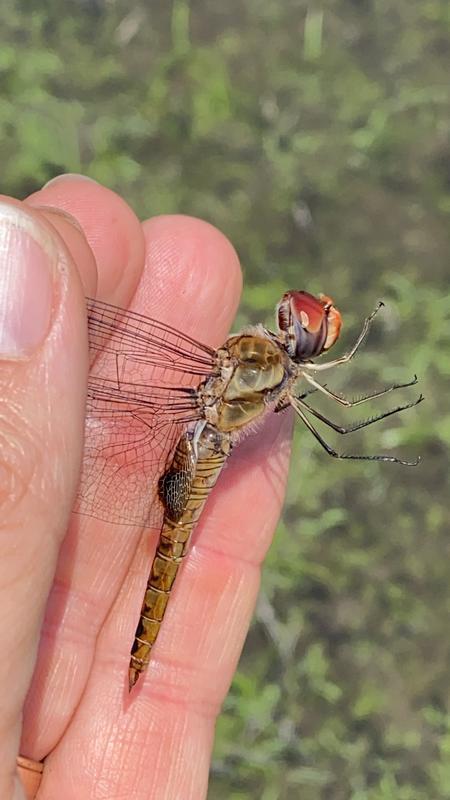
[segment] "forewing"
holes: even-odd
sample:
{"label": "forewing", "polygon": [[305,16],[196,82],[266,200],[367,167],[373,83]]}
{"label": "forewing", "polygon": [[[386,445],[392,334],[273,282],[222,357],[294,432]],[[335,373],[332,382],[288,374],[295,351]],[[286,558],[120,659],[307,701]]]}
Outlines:
{"label": "forewing", "polygon": [[188,424],[203,417],[195,388],[208,376],[215,373],[215,351],[176,330],[150,318],[93,300],[88,300],[88,325],[92,364],[88,387],[83,467],[75,511],[103,520],[126,524],[151,525],[160,512],[156,501],[159,476],[165,472],[179,437]]}

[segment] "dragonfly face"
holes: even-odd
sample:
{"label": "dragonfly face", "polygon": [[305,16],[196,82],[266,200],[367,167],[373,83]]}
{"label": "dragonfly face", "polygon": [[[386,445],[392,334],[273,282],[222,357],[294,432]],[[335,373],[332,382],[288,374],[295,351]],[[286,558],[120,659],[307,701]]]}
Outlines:
{"label": "dragonfly face", "polygon": [[335,307],[331,298],[321,293],[317,298],[305,291],[288,291],[277,306],[278,324],[279,330],[287,351],[293,360],[300,362],[319,356],[326,351],[337,341],[342,325],[342,319],[340,313]]}

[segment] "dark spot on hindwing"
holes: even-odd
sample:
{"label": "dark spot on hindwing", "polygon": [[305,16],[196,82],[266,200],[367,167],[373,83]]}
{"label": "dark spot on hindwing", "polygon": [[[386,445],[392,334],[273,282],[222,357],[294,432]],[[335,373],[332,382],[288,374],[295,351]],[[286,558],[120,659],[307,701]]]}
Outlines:
{"label": "dark spot on hindwing", "polygon": [[184,511],[191,492],[192,482],[195,474],[194,470],[170,469],[160,478],[158,485],[159,495],[163,503],[166,515],[174,522],[179,521]]}

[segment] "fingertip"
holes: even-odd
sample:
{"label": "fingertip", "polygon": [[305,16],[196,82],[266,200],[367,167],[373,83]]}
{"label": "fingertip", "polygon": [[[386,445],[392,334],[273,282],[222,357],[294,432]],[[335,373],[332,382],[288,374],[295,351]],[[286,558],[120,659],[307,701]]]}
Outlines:
{"label": "fingertip", "polygon": [[167,215],[153,218],[142,223],[146,245],[145,272],[139,288],[139,301],[156,316],[169,324],[177,325],[185,332],[199,337],[213,345],[219,344],[227,334],[237,309],[242,287],[242,275],[239,261],[236,251],[225,235],[212,225],[199,219],[182,215]]}
{"label": "fingertip", "polygon": [[30,206],[43,206],[48,210],[55,208],[69,213],[78,221],[91,248],[97,265],[98,277],[98,296],[111,302],[126,306],[134,293],[139,281],[144,262],[144,238],[139,220],[131,208],[118,194],[85,176],[73,174],[59,175],[45,185],[42,189],[29,196],[25,201]]}
{"label": "fingertip", "polygon": [[87,241],[83,230],[76,219],[66,211],[56,207],[34,206],[35,211],[47,220],[63,241],[68,250],[77,269],[82,283],[85,296],[90,297],[96,297],[98,279],[96,262],[92,251]]}

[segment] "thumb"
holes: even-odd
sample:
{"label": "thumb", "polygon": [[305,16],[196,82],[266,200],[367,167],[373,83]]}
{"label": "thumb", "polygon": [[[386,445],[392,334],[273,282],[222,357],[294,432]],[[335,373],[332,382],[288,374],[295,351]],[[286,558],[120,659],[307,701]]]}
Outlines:
{"label": "thumb", "polygon": [[[87,350],[84,295],[73,259],[56,229],[45,216],[14,201],[0,200],[0,653],[0,798],[19,800],[23,796],[15,776],[15,761],[20,735],[22,706],[32,674],[46,600],[52,581],[59,547],[64,535],[76,485],[81,455],[87,363]],[[85,240],[79,247],[69,250],[93,259]]]}

